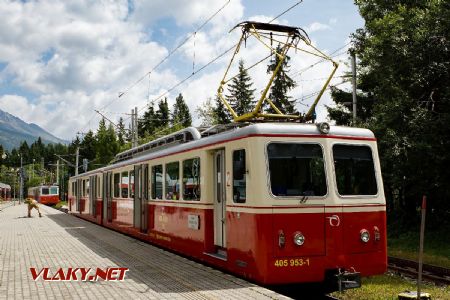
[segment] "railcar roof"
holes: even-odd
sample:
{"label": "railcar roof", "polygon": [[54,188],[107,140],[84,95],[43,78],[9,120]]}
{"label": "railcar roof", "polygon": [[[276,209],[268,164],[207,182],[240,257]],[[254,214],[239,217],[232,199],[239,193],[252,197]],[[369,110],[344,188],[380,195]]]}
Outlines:
{"label": "railcar roof", "polygon": [[330,132],[327,134],[320,133],[316,124],[294,123],[258,123],[249,125],[245,127],[239,127],[223,132],[214,135],[208,136],[182,144],[177,144],[172,147],[163,149],[124,161],[120,162],[98,169],[74,176],[73,178],[83,177],[125,166],[139,163],[148,160],[192,149],[248,136],[259,135],[283,135],[287,136],[306,135],[318,136],[321,135],[325,137],[329,136],[363,138],[374,138],[374,134],[368,129],[330,125]]}
{"label": "railcar roof", "polygon": [[0,182],[0,188],[5,188],[9,189],[12,187],[10,185],[6,184]]}

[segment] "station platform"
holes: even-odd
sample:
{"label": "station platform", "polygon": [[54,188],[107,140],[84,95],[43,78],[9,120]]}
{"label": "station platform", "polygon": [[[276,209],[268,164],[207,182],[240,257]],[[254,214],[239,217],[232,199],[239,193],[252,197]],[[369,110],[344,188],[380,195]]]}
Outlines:
{"label": "station platform", "polygon": [[[158,248],[43,205],[39,206],[44,217],[39,217],[36,210],[32,210],[32,217],[28,219],[26,204],[16,205],[3,204],[0,208],[0,300],[9,299],[289,299],[272,291]],[[123,281],[108,281],[104,280],[92,281],[73,280],[63,281],[45,281],[42,276],[34,280],[30,268],[38,272],[47,267],[50,274],[56,274],[58,269],[80,268],[103,269],[112,267],[128,268]]]}

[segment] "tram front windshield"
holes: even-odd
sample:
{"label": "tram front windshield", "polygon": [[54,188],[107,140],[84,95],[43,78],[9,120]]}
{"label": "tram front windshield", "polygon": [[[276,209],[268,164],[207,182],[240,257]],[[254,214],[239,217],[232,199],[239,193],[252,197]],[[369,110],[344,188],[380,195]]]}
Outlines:
{"label": "tram front windshield", "polygon": [[372,156],[372,152],[369,146],[359,145],[348,145],[338,144],[333,146],[333,152],[335,171],[336,181],[339,194],[344,196],[361,195],[377,195],[377,187],[375,175],[374,164]]}
{"label": "tram front windshield", "polygon": [[271,191],[274,196],[324,196],[327,192],[327,187],[325,175],[324,163],[322,147],[317,144],[285,143],[270,143],[267,148],[269,165]]}

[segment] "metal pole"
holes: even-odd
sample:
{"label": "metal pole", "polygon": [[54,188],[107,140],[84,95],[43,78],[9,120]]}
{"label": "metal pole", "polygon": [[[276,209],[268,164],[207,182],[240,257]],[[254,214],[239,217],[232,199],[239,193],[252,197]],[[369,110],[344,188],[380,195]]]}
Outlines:
{"label": "metal pole", "polygon": [[23,199],[23,159],[22,154],[20,154],[21,158],[21,162],[20,177],[20,183],[19,200],[19,205]]}
{"label": "metal pole", "polygon": [[138,145],[138,109],[136,106],[134,112],[135,112],[135,116],[134,118],[135,124],[134,128],[135,128],[134,132],[135,136],[135,147],[139,146]]}
{"label": "metal pole", "polygon": [[79,175],[78,174],[79,157],[79,147],[77,147],[76,150],[76,157],[75,172],[75,176]]}
{"label": "metal pole", "polygon": [[135,130],[134,128],[135,124],[134,119],[135,115],[134,113],[134,109],[132,109],[131,112],[131,134],[132,144],[132,148],[136,147],[135,146],[135,137],[134,130]]}
{"label": "metal pole", "polygon": [[419,264],[418,277],[417,286],[418,284],[417,293],[417,299],[422,299],[420,298],[421,294],[421,287],[422,275],[423,253],[424,233],[425,226],[426,208],[426,196],[424,195],[422,200],[421,217],[420,237],[419,256]]}
{"label": "metal pole", "polygon": [[13,182],[13,196],[14,194],[13,199],[13,203],[15,206],[16,196],[16,192],[15,187],[17,174],[15,174]]}
{"label": "metal pole", "polygon": [[352,80],[353,94],[352,92],[353,100],[353,124],[357,123],[356,122],[357,112],[357,106],[356,87],[356,56],[354,50],[353,50],[349,53],[351,53],[351,57],[352,73]]}
{"label": "metal pole", "polygon": [[60,161],[58,158],[57,163],[57,171],[56,182],[58,186],[59,184],[59,171]]}
{"label": "metal pole", "polygon": [[[63,201],[67,200],[65,198],[64,181],[64,165],[63,163],[62,170],[62,175],[63,173],[62,180],[62,184],[60,190],[60,191],[62,195],[62,199]],[[58,170],[59,168],[59,159],[58,161]]]}

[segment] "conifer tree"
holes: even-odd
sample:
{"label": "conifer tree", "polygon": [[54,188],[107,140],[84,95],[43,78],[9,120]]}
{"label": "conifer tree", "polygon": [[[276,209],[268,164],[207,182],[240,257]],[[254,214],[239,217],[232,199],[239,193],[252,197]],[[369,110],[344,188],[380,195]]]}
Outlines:
{"label": "conifer tree", "polygon": [[152,104],[148,106],[148,108],[144,113],[143,117],[138,123],[138,129],[140,133],[144,136],[148,136],[153,134],[155,130],[158,125],[158,122],[153,103],[150,103]]}
{"label": "conifer tree", "polygon": [[176,99],[176,101],[173,108],[172,121],[172,125],[175,125],[179,123],[184,127],[188,127],[192,125],[192,118],[188,107],[181,93],[180,93]]}
{"label": "conifer tree", "polygon": [[[293,79],[289,77],[287,73],[289,70],[289,64],[290,57],[286,56],[280,67],[279,71],[275,77],[272,85],[270,91],[268,98],[285,114],[294,114],[298,113],[295,108],[295,101],[290,99],[290,97],[286,94],[296,85]],[[274,53],[270,61],[268,66],[267,73],[272,73],[280,61],[279,56]],[[266,110],[269,113],[275,113],[272,107],[268,106],[268,104],[265,104]],[[277,54],[282,52],[282,47],[278,45],[276,50]]]}
{"label": "conifer tree", "polygon": [[[90,162],[94,160],[96,156],[96,150],[97,146],[96,144],[97,142],[93,133],[90,129],[87,134],[86,134],[81,142],[79,156],[80,154],[80,159],[86,159]],[[94,169],[93,168],[90,164],[88,170]]]}
{"label": "conifer tree", "polygon": [[226,107],[225,106],[223,102],[218,95],[216,95],[215,100],[215,106],[213,109],[214,120],[214,124],[226,124],[230,123],[232,118],[230,113]]}
{"label": "conifer tree", "polygon": [[249,75],[247,71],[244,66],[244,61],[240,59],[238,68],[239,72],[237,76],[233,78],[228,90],[229,94],[225,96],[230,105],[236,113],[239,116],[249,112],[253,110],[255,104],[254,97],[254,91],[256,90],[251,88],[253,84]]}
{"label": "conifer tree", "polygon": [[[5,154],[7,153],[5,152],[2,145],[0,143],[0,167],[3,163],[3,159],[4,161],[3,154]],[[5,159],[6,159],[6,155],[5,155]]]}
{"label": "conifer tree", "polygon": [[[125,129],[125,125],[122,117],[120,117],[118,122],[116,132],[118,140],[119,145],[122,146],[125,144],[126,133]],[[143,131],[138,131],[141,132]]]}
{"label": "conifer tree", "polygon": [[168,108],[167,98],[163,98],[165,99],[160,101],[158,105],[158,109],[156,112],[156,118],[155,123],[156,127],[163,127],[161,128],[167,127],[169,123],[170,113],[169,106]]}
{"label": "conifer tree", "polygon": [[106,120],[102,119],[99,124],[99,128],[96,136],[97,140],[96,147],[96,160],[99,164],[103,164],[105,165],[109,163],[114,157],[118,152],[120,147],[112,124],[106,127],[105,121]]}

